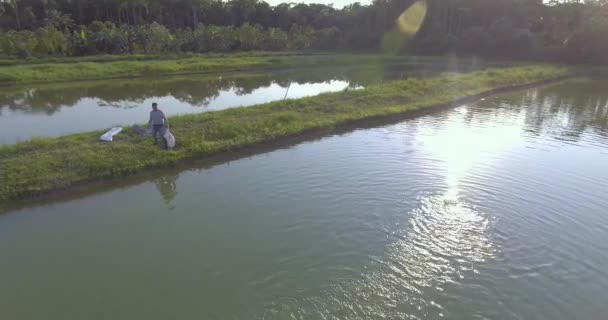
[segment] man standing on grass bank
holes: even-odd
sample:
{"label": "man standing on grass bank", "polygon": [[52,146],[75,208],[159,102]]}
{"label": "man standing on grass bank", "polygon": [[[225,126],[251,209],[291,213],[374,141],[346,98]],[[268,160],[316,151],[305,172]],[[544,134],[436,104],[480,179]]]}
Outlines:
{"label": "man standing on grass bank", "polygon": [[158,144],[157,135],[159,133],[163,142],[163,147],[167,150],[167,142],[164,137],[165,128],[168,128],[169,126],[168,120],[162,111],[158,109],[158,105],[155,101],[152,105],[152,110],[150,113],[149,125],[153,126],[152,127],[152,134],[154,141],[154,145]]}

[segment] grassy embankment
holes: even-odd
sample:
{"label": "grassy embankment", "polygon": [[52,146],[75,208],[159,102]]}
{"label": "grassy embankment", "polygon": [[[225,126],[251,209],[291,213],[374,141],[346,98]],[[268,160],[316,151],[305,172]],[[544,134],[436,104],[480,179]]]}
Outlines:
{"label": "grassy embankment", "polygon": [[221,72],[293,67],[303,68],[312,67],[370,64],[383,62],[414,63],[430,63],[444,59],[440,57],[403,57],[363,54],[326,54],[304,55],[295,53],[287,54],[258,54],[247,54],[178,56],[161,58],[152,56],[107,56],[76,58],[65,58],[52,63],[17,61],[13,64],[11,59],[0,63],[0,85],[6,85],[24,83],[67,81],[150,76],[158,76],[212,72]]}
{"label": "grassy embankment", "polygon": [[151,145],[149,137],[137,136],[127,132],[119,134],[112,144],[98,142],[99,132],[90,132],[49,139],[38,139],[18,144],[0,147],[0,201],[21,198],[57,189],[67,188],[75,184],[103,178],[119,177],[155,167],[166,167],[183,160],[202,157],[216,153],[278,139],[317,129],[329,128],[368,118],[396,115],[423,108],[445,104],[457,99],[476,95],[496,89],[519,85],[566,76],[570,74],[570,68],[554,66],[537,65],[533,66],[485,70],[462,75],[451,74],[422,79],[411,79],[386,83],[355,91],[324,94],[314,97],[270,103],[252,107],[174,117],[170,119],[172,130],[178,141],[178,147],[170,152]]}
{"label": "grassy embankment", "polygon": [[203,54],[197,53],[176,53],[154,54],[104,54],[84,56],[74,57],[50,56],[46,57],[17,58],[8,56],[0,55],[0,66],[8,66],[34,64],[55,63],[99,62],[137,61],[162,60],[172,60],[194,58],[210,58],[233,57],[245,56],[248,57],[255,56],[259,57],[268,56],[283,56],[312,55],[308,53],[293,51],[277,51],[273,52],[263,51],[247,51],[245,52],[215,53],[207,53]]}

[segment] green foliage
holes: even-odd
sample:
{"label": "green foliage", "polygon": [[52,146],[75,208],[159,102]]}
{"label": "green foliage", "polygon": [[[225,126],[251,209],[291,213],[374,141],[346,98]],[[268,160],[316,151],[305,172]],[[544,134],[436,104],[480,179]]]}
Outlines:
{"label": "green foliage", "polygon": [[64,33],[52,26],[47,26],[49,27],[39,28],[34,32],[33,37],[35,44],[33,50],[34,54],[39,56],[50,55],[64,55],[68,52],[69,44],[68,39]]}
{"label": "green foliage", "polygon": [[167,28],[155,22],[146,26],[133,26],[127,33],[130,37],[129,42],[131,45],[131,53],[142,53],[146,54],[155,53],[162,53],[168,51],[172,46],[174,39],[174,37]]}
{"label": "green foliage", "polygon": [[263,50],[267,51],[298,50],[314,47],[321,49],[332,49],[340,40],[340,31],[336,28],[329,28],[316,31],[310,28],[304,28],[294,25],[288,33],[278,28],[264,29],[258,25],[243,24],[239,27],[198,25],[195,29],[176,30],[173,34],[164,26],[157,23],[146,25],[127,25],[117,26],[110,22],[95,21],[91,25],[72,31],[63,32],[52,26],[37,29],[33,32],[29,31],[12,31],[0,34],[0,44],[5,54],[16,57],[43,56],[75,56],[105,54],[151,54],[189,52],[197,53]]}
{"label": "green foliage", "polygon": [[292,25],[289,31],[289,42],[288,47],[292,50],[301,50],[310,48],[314,40],[314,30],[309,27],[303,27],[299,25]]}
{"label": "green foliage", "polygon": [[214,51],[221,52],[227,52],[232,50],[232,48],[236,46],[237,34],[233,27],[225,27],[209,26],[207,27],[203,27],[205,36],[206,51],[201,51],[204,52]]}
{"label": "green foliage", "polygon": [[598,16],[587,20],[583,21],[581,26],[572,32],[568,38],[564,42],[564,46],[565,50],[564,55],[569,62],[575,62],[608,63],[608,37],[608,16]]}
{"label": "green foliage", "polygon": [[316,31],[315,42],[312,46],[316,49],[325,50],[330,50],[342,47],[344,45],[342,39],[342,33],[340,29],[336,27],[329,28],[324,28]]}
{"label": "green foliage", "polygon": [[0,1],[0,48],[5,56],[24,58],[51,56],[75,56],[105,54],[154,54],[191,52],[195,53],[261,50],[273,51],[286,50],[381,50],[393,53],[408,52],[439,55],[450,54],[476,55],[498,58],[556,60],[577,63],[605,63],[606,41],[602,36],[608,32],[608,1],[568,1],[506,0],[487,1],[473,0],[383,0],[364,5],[357,3],[338,9],[323,4],[281,4],[274,7],[260,0],[120,0],[92,1],[56,0],[50,1]]}
{"label": "green foliage", "polygon": [[246,23],[237,29],[237,36],[239,47],[239,49],[247,51],[252,50],[257,50],[261,49],[261,45],[263,44],[263,40],[264,36],[262,28],[259,26],[252,26]]}
{"label": "green foliage", "polygon": [[368,63],[386,59],[382,56],[366,55],[322,55],[308,56],[290,53],[274,54],[258,53],[237,54],[225,55],[215,54],[184,56],[172,56],[168,55],[156,56],[139,55],[125,56],[99,56],[65,59],[57,59],[57,63],[35,63],[0,67],[0,83],[15,83],[40,82],[110,78],[179,74],[200,72],[229,71],[262,68],[290,67],[294,66],[305,67],[332,65],[330,66]]}
{"label": "green foliage", "polygon": [[40,28],[33,32],[29,31],[11,31],[0,34],[0,46],[5,54],[21,58],[28,58],[32,56],[61,55],[65,55],[69,50],[70,45],[68,36],[53,26]]}
{"label": "green foliage", "polygon": [[0,47],[2,48],[2,52],[9,56],[13,56],[21,58],[29,58],[32,54],[33,50],[35,46],[35,42],[33,32],[27,31],[18,32],[16,31],[10,31],[5,33],[0,34]]}
{"label": "green foliage", "polygon": [[569,75],[569,68],[540,65],[489,70],[457,75],[446,75],[429,78],[404,80],[369,86],[361,90],[326,94],[308,98],[275,102],[247,108],[238,108],[215,112],[202,113],[171,118],[172,131],[177,138],[178,147],[171,151],[165,151],[151,144],[147,138],[126,132],[117,136],[112,144],[98,142],[98,137],[103,132],[90,132],[49,139],[40,139],[8,146],[0,146],[0,201],[24,197],[88,181],[110,177],[119,177],[156,167],[170,166],[179,161],[207,156],[211,154],[295,135],[317,129],[328,128],[368,118],[396,115],[419,109],[448,103],[456,99],[480,94],[491,90]]}
{"label": "green foliage", "polygon": [[63,31],[68,31],[72,29],[75,25],[74,21],[70,15],[65,14],[53,9],[48,10],[44,25],[51,26]]}
{"label": "green foliage", "polygon": [[287,33],[280,29],[276,28],[270,28],[264,35],[262,46],[265,50],[277,51],[287,49],[288,41],[288,37]]}

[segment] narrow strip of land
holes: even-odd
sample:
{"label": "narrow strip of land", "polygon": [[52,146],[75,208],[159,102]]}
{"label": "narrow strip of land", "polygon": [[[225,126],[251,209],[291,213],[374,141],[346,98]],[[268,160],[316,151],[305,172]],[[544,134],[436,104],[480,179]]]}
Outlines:
{"label": "narrow strip of land", "polygon": [[376,62],[420,63],[425,61],[430,63],[443,59],[438,57],[404,57],[362,54],[312,54],[303,55],[295,53],[291,54],[227,55],[223,56],[213,55],[201,55],[192,57],[169,59],[150,59],[144,56],[139,59],[132,58],[110,57],[98,60],[73,58],[72,62],[68,59],[55,63],[34,63],[5,66],[0,66],[0,85],[64,81],[68,81],[151,76],[158,76],[215,72],[241,71],[261,69],[296,67],[302,68],[309,67],[368,64]]}
{"label": "narrow strip of land", "polygon": [[500,89],[569,76],[572,71],[566,67],[543,65],[486,70],[465,74],[451,74],[428,78],[416,78],[386,83],[359,90],[326,94],[308,98],[263,104],[259,106],[175,117],[169,120],[179,146],[173,151],[165,151],[151,144],[149,137],[142,137],[127,132],[119,134],[111,144],[98,142],[100,132],[91,132],[50,139],[38,139],[13,145],[0,147],[0,201],[22,198],[58,189],[64,189],[79,183],[105,178],[120,177],[151,168],[172,166],[178,162],[292,136],[313,130],[327,128],[369,118],[397,115],[420,109],[447,104],[455,100],[478,95]]}

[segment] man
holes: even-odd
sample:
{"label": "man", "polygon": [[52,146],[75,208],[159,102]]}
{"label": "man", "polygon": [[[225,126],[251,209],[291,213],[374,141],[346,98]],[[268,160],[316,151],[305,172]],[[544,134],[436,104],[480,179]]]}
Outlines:
{"label": "man", "polygon": [[157,133],[159,133],[164,144],[164,148],[167,148],[167,143],[163,136],[165,131],[164,129],[170,127],[167,119],[162,111],[158,109],[158,105],[155,101],[152,105],[152,110],[150,113],[149,125],[153,126],[152,127],[152,134],[154,141],[154,145],[158,144]]}

